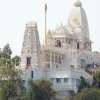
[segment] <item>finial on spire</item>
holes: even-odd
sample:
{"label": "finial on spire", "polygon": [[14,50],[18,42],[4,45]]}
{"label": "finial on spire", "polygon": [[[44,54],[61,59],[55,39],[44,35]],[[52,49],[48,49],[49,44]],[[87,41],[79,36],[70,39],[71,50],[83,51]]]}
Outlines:
{"label": "finial on spire", "polygon": [[74,4],[76,7],[81,7],[82,5],[80,0],[76,0]]}

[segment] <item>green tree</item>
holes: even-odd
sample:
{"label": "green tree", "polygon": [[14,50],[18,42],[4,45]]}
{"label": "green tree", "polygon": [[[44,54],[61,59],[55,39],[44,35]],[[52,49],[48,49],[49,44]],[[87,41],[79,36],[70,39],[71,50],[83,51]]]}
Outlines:
{"label": "green tree", "polygon": [[10,45],[6,45],[3,50],[3,53],[0,57],[0,100],[11,100],[11,99],[15,100],[15,99],[18,94],[19,89],[18,89],[20,86],[20,77],[21,71],[15,68],[15,66],[12,62],[11,55],[12,52],[9,46]]}
{"label": "green tree", "polygon": [[12,59],[13,64],[17,66],[20,64],[21,58],[18,56],[14,56]]}
{"label": "green tree", "polygon": [[17,97],[16,100],[30,100],[28,94],[25,93],[27,93],[25,89],[24,91],[23,88],[20,93]]}
{"label": "green tree", "polygon": [[80,77],[80,82],[79,91],[80,91],[85,88],[89,88],[90,86],[88,82],[86,81],[84,77]]}
{"label": "green tree", "polygon": [[75,100],[100,100],[100,90],[96,88],[92,88],[90,89],[86,89],[79,93],[75,96]]}
{"label": "green tree", "polygon": [[[10,98],[14,98],[12,99],[15,100],[14,97],[15,99],[18,94],[19,89],[20,85],[20,77],[21,71],[15,69],[13,65],[9,64],[5,65],[7,66],[2,65],[4,66],[0,66],[0,81],[1,79],[0,84],[0,100],[10,100]],[[2,99],[3,98],[5,99]]]}
{"label": "green tree", "polygon": [[93,86],[99,88],[100,88],[100,70],[99,70],[94,74],[93,79]]}
{"label": "green tree", "polygon": [[14,100],[15,97],[16,99],[17,93],[17,83],[13,81],[9,80],[11,81],[7,80],[4,80],[6,81],[2,81],[0,85],[0,100],[9,100],[13,99]]}
{"label": "green tree", "polygon": [[18,79],[20,77],[21,71],[15,68],[14,63],[13,65],[10,59],[2,58],[0,60],[0,76],[1,80],[7,80],[5,79],[13,80]]}
{"label": "green tree", "polygon": [[10,58],[11,57],[12,51],[9,44],[6,44],[3,49],[2,54],[5,58]]}
{"label": "green tree", "polygon": [[56,92],[52,89],[52,85],[49,81],[41,80],[34,81],[33,83],[32,79],[29,83],[30,87],[28,95],[29,96],[29,100],[51,100],[51,98],[53,98],[55,96]]}

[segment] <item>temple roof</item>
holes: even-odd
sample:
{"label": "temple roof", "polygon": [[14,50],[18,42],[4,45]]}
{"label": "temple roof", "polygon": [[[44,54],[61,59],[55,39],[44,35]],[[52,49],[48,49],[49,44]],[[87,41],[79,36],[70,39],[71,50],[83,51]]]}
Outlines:
{"label": "temple roof", "polygon": [[56,27],[55,32],[58,33],[67,33],[67,27],[61,23],[60,25]]}
{"label": "temple roof", "polygon": [[26,26],[29,27],[37,27],[37,23],[35,21],[31,21],[27,23]]}
{"label": "temple roof", "polygon": [[61,24],[57,26],[52,35],[54,36],[52,37],[66,37],[68,35],[67,26],[62,24],[61,22]]}

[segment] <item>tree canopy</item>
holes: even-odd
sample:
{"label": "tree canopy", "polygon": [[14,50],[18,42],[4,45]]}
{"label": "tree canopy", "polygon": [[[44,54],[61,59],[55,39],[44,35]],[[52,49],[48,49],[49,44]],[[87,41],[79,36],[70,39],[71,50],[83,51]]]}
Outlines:
{"label": "tree canopy", "polygon": [[18,94],[17,95],[18,91],[18,87],[20,86],[20,79],[21,71],[15,68],[15,65],[12,61],[12,56],[11,58],[12,50],[10,48],[9,44],[7,44],[3,49],[3,51],[1,51],[0,56],[0,100],[16,100],[14,99]]}
{"label": "tree canopy", "polygon": [[52,88],[52,84],[48,81],[43,80],[39,80],[33,81],[32,80],[29,82],[29,86],[30,86],[28,97],[29,95],[29,100],[52,100],[50,99],[54,97],[56,93]]}
{"label": "tree canopy", "polygon": [[88,82],[86,81],[84,77],[80,77],[80,82],[79,91],[80,91],[85,88],[89,88],[90,86]]}
{"label": "tree canopy", "polygon": [[3,49],[3,53],[2,51],[4,57],[9,58],[11,56],[12,52],[12,51],[9,44],[6,44]]}

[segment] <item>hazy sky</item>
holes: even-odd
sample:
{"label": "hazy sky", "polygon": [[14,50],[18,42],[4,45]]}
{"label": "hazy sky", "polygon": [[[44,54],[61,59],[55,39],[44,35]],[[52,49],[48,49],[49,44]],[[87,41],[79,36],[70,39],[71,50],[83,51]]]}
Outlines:
{"label": "hazy sky", "polygon": [[[10,44],[12,49],[15,55],[16,54],[20,54],[21,49],[22,45],[23,37],[25,28],[25,24],[29,21],[37,21],[38,25],[39,32],[41,37],[43,37],[44,27],[44,0],[0,0],[0,45],[1,49],[6,43],[9,43]],[[90,37],[93,42],[93,50],[99,50],[100,46],[100,9],[100,0],[81,0],[83,4],[83,8],[85,9],[87,16],[89,24],[90,33]],[[70,13],[72,9],[74,0],[47,0],[48,2],[48,29],[53,29],[59,24],[62,22],[65,24],[67,24],[67,20]]]}

